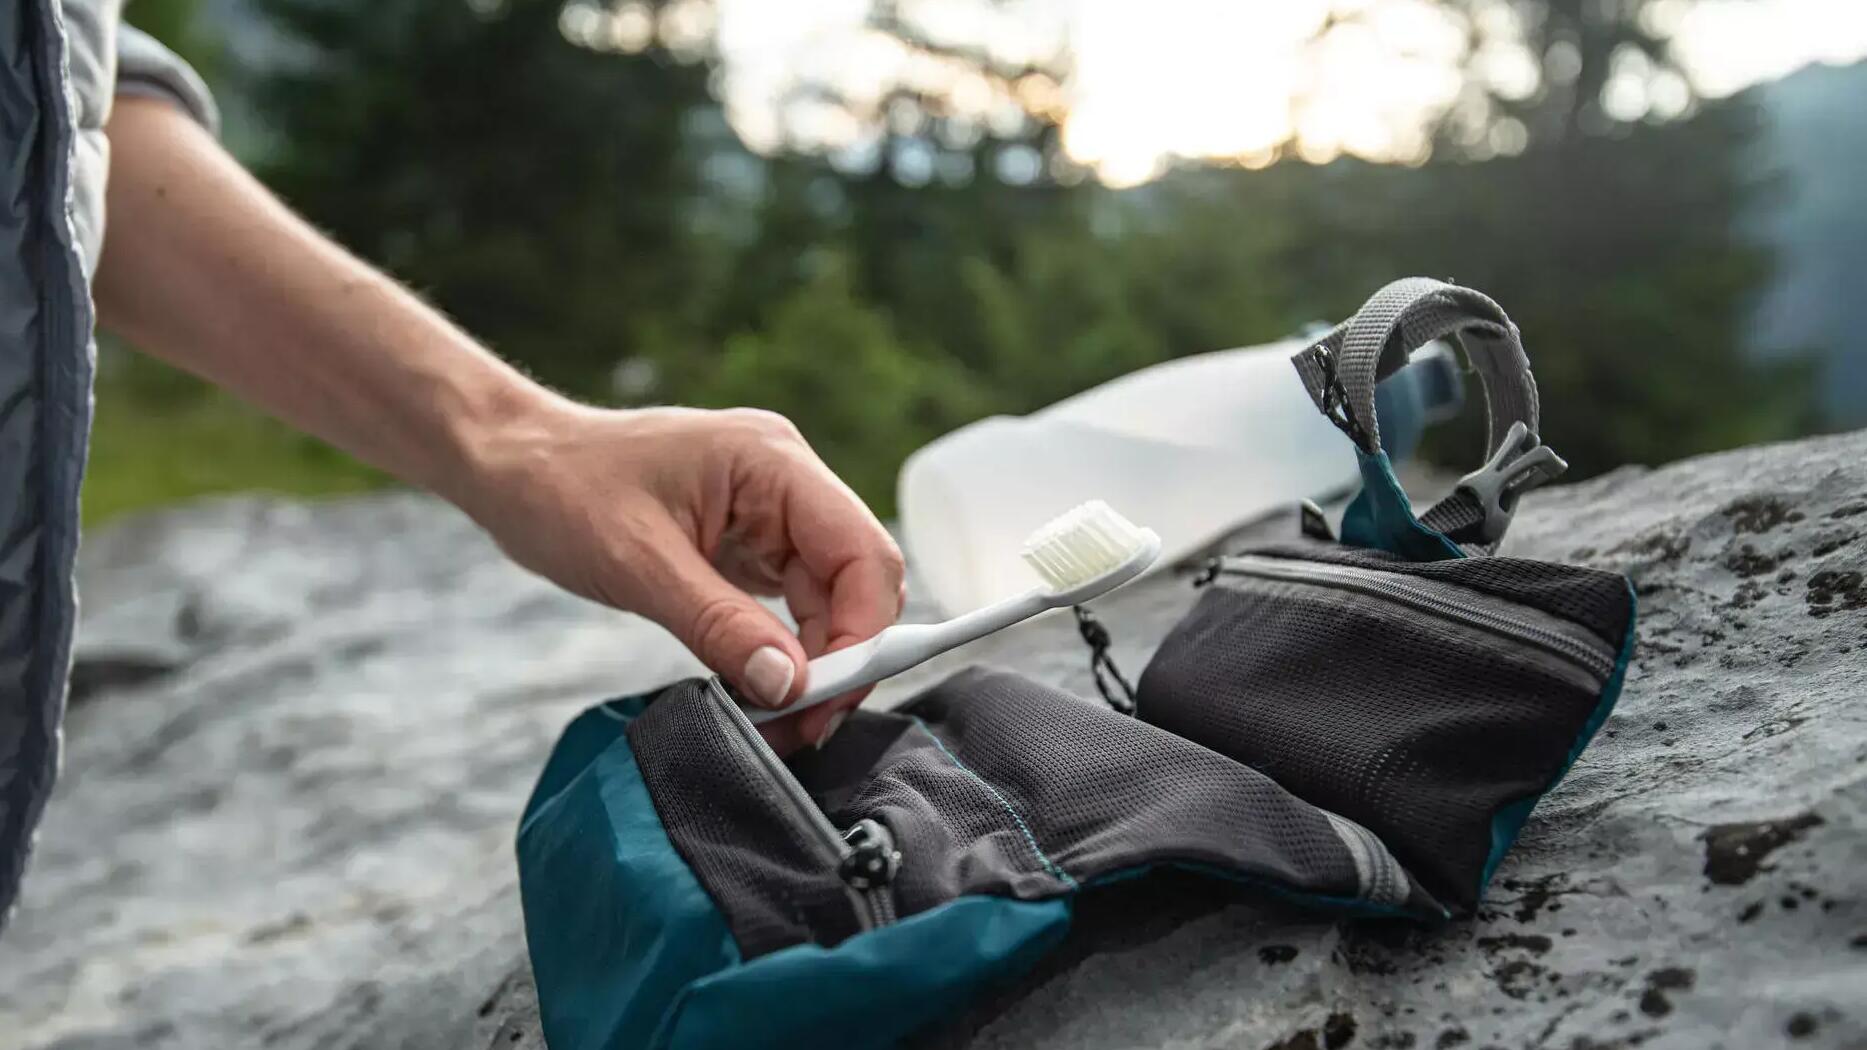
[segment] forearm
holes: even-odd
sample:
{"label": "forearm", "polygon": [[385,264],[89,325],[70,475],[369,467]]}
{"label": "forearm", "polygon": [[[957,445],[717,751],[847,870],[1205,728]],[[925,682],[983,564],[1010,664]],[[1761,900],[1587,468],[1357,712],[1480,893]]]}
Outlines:
{"label": "forearm", "polygon": [[[870,637],[897,618],[903,598],[901,557],[887,531],[782,418],[758,411],[612,410],[578,407],[522,377],[403,289],[336,247],[275,200],[189,119],[163,102],[119,98],[108,130],[112,154],[105,247],[95,290],[102,320],[145,350],[231,389],[289,422],[462,506],[518,562],[582,596],[644,615],[668,628],[715,671],[767,706],[778,707],[802,692],[811,656]],[[828,738],[858,695],[761,725],[773,745],[787,751]],[[748,592],[781,589],[799,625],[795,634]]]}
{"label": "forearm", "polygon": [[415,296],[336,246],[285,208],[187,117],[164,102],[120,97],[108,128],[112,157],[107,203],[108,225],[96,291],[101,323],[141,349],[236,392],[264,409],[415,485],[461,500],[474,480],[479,453],[490,433],[525,423],[557,399],[482,348]]}

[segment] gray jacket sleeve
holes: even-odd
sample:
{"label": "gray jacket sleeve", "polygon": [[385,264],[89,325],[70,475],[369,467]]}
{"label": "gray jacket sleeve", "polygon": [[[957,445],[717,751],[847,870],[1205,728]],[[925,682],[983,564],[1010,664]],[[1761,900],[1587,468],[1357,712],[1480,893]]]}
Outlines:
{"label": "gray jacket sleeve", "polygon": [[67,81],[73,109],[72,223],[75,227],[87,276],[94,273],[103,238],[105,181],[108,173],[108,144],[104,134],[113,100],[118,93],[158,97],[172,101],[205,126],[218,134],[218,111],[203,81],[184,61],[149,36],[121,23],[122,0],[49,0],[58,6],[65,39]]}
{"label": "gray jacket sleeve", "polygon": [[126,25],[121,27],[117,41],[117,65],[115,91],[119,95],[154,96],[176,102],[205,127],[218,135],[219,113],[213,98],[205,84],[192,68],[170,50],[145,33]]}

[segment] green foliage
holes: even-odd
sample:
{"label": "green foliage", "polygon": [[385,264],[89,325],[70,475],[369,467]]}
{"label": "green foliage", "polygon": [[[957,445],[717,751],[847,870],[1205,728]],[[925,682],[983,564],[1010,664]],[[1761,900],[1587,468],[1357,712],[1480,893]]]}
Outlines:
{"label": "green foliage", "polygon": [[202,15],[202,0],[136,0],[125,6],[124,20],[155,38],[188,62],[210,85],[219,80],[226,71],[227,59],[225,42]]}
{"label": "green foliage", "polygon": [[854,297],[842,259],[826,259],[818,275],[776,304],[764,325],[728,338],[715,375],[696,391],[695,403],[715,407],[753,406],[782,411],[792,419],[822,458],[881,513],[892,513],[895,466],[918,446],[987,410],[990,400],[962,367],[934,351],[904,343],[885,312]]}
{"label": "green foliage", "polygon": [[303,63],[259,71],[255,99],[282,146],[259,167],[268,184],[344,242],[431,296],[467,328],[551,382],[585,394],[599,393],[613,363],[639,350],[644,323],[691,323],[705,289],[698,270],[701,247],[687,236],[686,213],[696,207],[702,146],[689,134],[689,116],[708,103],[705,70],[656,55],[629,57],[601,54],[570,45],[558,29],[560,4],[546,0],[513,0],[482,16],[460,0],[256,0],[278,29],[310,55]]}
{"label": "green foliage", "polygon": [[298,433],[200,383],[142,359],[117,359],[118,350],[97,385],[95,417],[82,501],[83,520],[92,527],[124,514],[216,494],[259,492],[304,497],[364,491],[384,484],[383,476],[322,443]]}

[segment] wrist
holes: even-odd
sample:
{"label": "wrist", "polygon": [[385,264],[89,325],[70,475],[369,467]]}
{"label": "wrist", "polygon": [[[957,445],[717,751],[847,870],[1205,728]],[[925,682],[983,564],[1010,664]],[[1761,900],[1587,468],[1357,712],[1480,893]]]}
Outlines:
{"label": "wrist", "polygon": [[513,371],[483,390],[462,393],[456,406],[446,413],[443,462],[430,488],[474,517],[483,520],[483,509],[509,487],[510,479],[526,475],[536,461],[547,457],[551,436],[562,433],[564,420],[582,407]]}

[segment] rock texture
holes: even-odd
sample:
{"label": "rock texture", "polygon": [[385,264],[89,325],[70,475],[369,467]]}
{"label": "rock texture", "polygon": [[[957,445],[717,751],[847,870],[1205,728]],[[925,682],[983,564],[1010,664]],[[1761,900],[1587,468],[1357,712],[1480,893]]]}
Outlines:
{"label": "rock texture", "polygon": [[[0,1045],[11,1047],[541,1047],[524,954],[510,843],[517,812],[558,726],[590,700],[667,681],[693,666],[661,631],[561,595],[510,567],[452,511],[413,496],[310,506],[234,501],[144,519],[90,539],[83,560],[86,610],[65,769],[15,923],[0,944]],[[1640,650],[1617,713],[1565,783],[1540,806],[1477,918],[1432,929],[1375,924],[1341,926],[1240,900],[1232,890],[1188,879],[1130,885],[1085,900],[1073,939],[1032,978],[922,1041],[932,1047],[1556,1048],[1867,1047],[1867,432],[1712,456],[1653,471],[1629,470],[1528,498],[1506,553],[1589,563],[1628,572],[1642,597]],[[1052,617],[965,652],[1088,693],[1086,660],[1068,619]],[[1183,576],[1161,575],[1100,605],[1131,672],[1191,598]],[[893,703],[955,663],[954,657],[886,687],[873,702]]]}

